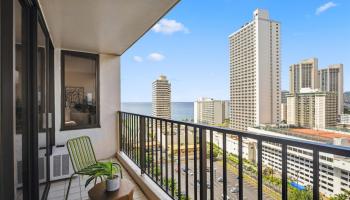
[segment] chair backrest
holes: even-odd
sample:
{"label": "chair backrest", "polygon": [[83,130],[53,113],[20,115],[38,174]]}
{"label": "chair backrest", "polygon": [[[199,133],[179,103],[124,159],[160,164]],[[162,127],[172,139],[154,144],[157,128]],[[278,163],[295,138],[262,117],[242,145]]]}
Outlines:
{"label": "chair backrest", "polygon": [[67,146],[69,154],[73,167],[73,168],[76,173],[92,165],[97,163],[97,162],[93,148],[90,138],[87,136],[84,136],[72,139],[71,139],[67,141]]}

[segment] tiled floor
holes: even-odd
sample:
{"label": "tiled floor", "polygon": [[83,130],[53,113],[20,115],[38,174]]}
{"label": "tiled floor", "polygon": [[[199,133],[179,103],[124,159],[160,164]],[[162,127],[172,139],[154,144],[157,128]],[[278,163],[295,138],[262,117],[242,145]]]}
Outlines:
{"label": "tiled floor", "polygon": [[[94,184],[92,182],[86,189],[85,186],[85,181],[87,178],[87,176],[83,177],[80,177],[80,182],[78,177],[74,178],[72,181],[72,183],[69,194],[69,200],[85,200],[89,199],[88,196],[88,190],[92,188]],[[65,196],[68,187],[69,181],[70,180],[62,180],[64,181],[60,181],[52,182],[51,184],[49,193],[48,198],[48,200],[60,200],[64,199],[64,194]],[[135,188],[134,189],[133,199],[136,200],[147,200],[147,199],[143,193],[133,180],[129,175],[126,170],[123,169],[123,178],[129,180],[130,182],[134,184]]]}

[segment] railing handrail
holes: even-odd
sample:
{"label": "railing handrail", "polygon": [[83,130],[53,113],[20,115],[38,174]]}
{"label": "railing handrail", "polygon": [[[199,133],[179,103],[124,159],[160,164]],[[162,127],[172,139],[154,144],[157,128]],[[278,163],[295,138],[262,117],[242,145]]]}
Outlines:
{"label": "railing handrail", "polygon": [[117,111],[119,112],[133,115],[141,117],[146,117],[151,119],[160,120],[171,123],[174,123],[182,125],[194,127],[201,128],[205,130],[210,130],[221,133],[227,133],[232,135],[245,137],[258,140],[261,140],[265,142],[269,142],[281,144],[285,144],[291,146],[313,150],[317,149],[319,151],[324,153],[335,154],[333,155],[348,157],[350,154],[350,147],[340,146],[335,145],[303,140],[299,139],[295,139],[278,136],[274,136],[263,134],[257,134],[252,132],[244,131],[237,130],[228,128],[218,127],[207,125],[188,122],[179,121],[175,120],[162,118],[146,115],[121,111]]}

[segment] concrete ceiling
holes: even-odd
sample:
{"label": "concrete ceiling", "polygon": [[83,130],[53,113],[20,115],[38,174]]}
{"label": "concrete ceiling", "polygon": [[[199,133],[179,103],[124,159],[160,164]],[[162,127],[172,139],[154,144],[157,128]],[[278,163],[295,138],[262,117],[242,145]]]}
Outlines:
{"label": "concrete ceiling", "polygon": [[100,53],[121,55],[148,30],[180,0],[39,0],[40,5],[52,39],[55,47],[58,48]]}

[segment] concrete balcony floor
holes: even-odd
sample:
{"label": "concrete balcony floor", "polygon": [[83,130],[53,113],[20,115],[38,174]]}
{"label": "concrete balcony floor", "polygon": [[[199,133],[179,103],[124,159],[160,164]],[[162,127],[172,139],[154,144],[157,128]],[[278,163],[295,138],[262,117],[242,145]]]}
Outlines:
{"label": "concrete balcony floor", "polygon": [[[72,182],[69,194],[69,200],[85,200],[89,199],[88,195],[88,191],[92,188],[94,184],[92,182],[86,189],[85,186],[85,182],[88,177],[89,176],[80,176],[80,181],[77,175],[72,181]],[[63,200],[65,196],[68,186],[69,182],[69,178],[64,180],[51,182],[50,190],[48,196],[48,200]],[[131,177],[129,175],[125,169],[123,167],[123,179],[127,179],[128,180],[133,184],[134,184],[134,190],[133,199],[136,200],[148,200],[148,199],[141,190]],[[114,157],[112,161],[117,161]]]}

